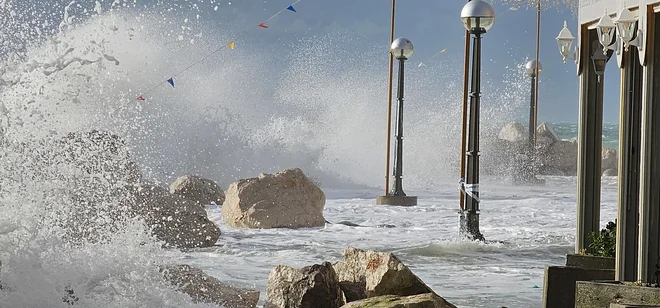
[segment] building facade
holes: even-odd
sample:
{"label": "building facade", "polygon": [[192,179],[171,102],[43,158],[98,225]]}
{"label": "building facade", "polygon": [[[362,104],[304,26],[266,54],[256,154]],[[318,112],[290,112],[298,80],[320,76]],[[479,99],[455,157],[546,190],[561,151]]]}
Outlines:
{"label": "building facade", "polygon": [[616,265],[616,280],[623,281],[657,282],[660,274],[660,193],[660,94],[660,68],[660,6],[660,0],[580,0],[575,58],[580,82],[579,101],[579,125],[576,252],[584,249],[589,250],[590,232],[599,232],[600,220],[600,192],[603,100],[604,65],[617,65],[621,72],[619,143],[617,242]]}

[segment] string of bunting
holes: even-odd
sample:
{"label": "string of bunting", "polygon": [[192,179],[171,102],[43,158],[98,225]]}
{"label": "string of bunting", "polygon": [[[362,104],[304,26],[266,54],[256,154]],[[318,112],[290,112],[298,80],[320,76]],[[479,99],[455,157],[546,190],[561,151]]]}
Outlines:
{"label": "string of bunting", "polygon": [[434,58],[441,54],[446,52],[447,48],[443,49],[431,57],[424,61],[419,63],[418,67],[427,66],[425,63],[426,62],[428,63],[430,61]]}
{"label": "string of bunting", "polygon": [[260,27],[265,29],[270,27],[269,26],[265,24],[280,14],[285,11],[297,12],[295,8],[292,6],[294,5],[301,1],[302,0],[298,0],[296,1],[287,7],[281,10],[270,17],[259,24],[257,25]]}
{"label": "string of bunting", "polygon": [[[181,74],[185,72],[194,66],[202,62],[211,56],[224,49],[228,47],[233,50],[235,47],[235,41],[230,41],[229,43],[218,48],[181,70],[176,73],[166,80],[159,83],[155,85],[137,97],[137,101],[145,101],[148,94],[155,90],[159,87],[167,83],[174,88],[175,86],[174,78]],[[285,11],[296,12],[298,11],[292,6],[298,3],[302,0],[297,0],[285,8],[281,10],[262,22],[258,26],[261,28],[269,28],[266,23]]]}
{"label": "string of bunting", "polygon": [[144,102],[146,100],[145,96],[159,87],[165,83],[169,83],[173,87],[175,87],[174,78],[179,75],[205,60],[219,51],[223,49],[228,47],[231,49],[235,49],[235,41],[228,42],[229,43],[218,48],[212,52],[199,59],[198,61],[194,62],[174,75],[168,79],[154,86],[145,92],[136,99]]}

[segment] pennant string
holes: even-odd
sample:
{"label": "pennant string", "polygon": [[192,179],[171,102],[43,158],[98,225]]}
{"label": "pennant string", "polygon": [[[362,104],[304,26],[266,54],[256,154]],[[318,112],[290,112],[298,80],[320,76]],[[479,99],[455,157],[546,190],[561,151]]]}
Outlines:
{"label": "pennant string", "polygon": [[216,53],[225,48],[228,47],[232,49],[234,48],[234,41],[233,41],[226,45],[223,45],[215,50],[209,54],[206,55],[195,62],[194,62],[182,70],[173,75],[168,79],[154,86],[145,92],[140,96],[144,98],[148,93],[149,93],[166,83],[168,83],[174,78],[188,70],[194,66],[205,60]]}
{"label": "pennant string", "polygon": [[297,0],[290,5],[281,10],[270,17],[262,22],[261,24],[265,24],[267,22],[271,20],[283,12],[287,10],[289,10],[289,8],[303,0]]}
{"label": "pennant string", "polygon": [[441,54],[446,52],[447,48],[443,49],[434,55],[427,59],[419,63],[418,67],[425,66],[425,62],[427,62],[431,60]]}
{"label": "pennant string", "polygon": [[209,54],[199,59],[198,61],[194,62],[182,70],[172,76],[172,78],[173,78],[188,70],[194,66],[205,60],[211,56],[215,54],[221,50],[227,47],[230,47],[227,45],[222,45],[222,46],[216,49],[216,50]]}
{"label": "pennant string", "polygon": [[[234,50],[235,44],[233,40],[226,45],[221,46],[212,52],[204,56],[198,60],[192,63],[188,66],[171,76],[167,80],[160,82],[141,94],[137,99],[140,100],[145,100],[147,95],[159,87],[168,82],[174,88],[174,78],[181,74],[185,72],[194,66],[202,62],[213,55],[227,47]],[[257,26],[264,28],[269,28],[265,23],[271,20],[283,12],[287,10],[293,12],[297,12],[293,6],[303,0],[297,0],[281,10],[262,22]]]}

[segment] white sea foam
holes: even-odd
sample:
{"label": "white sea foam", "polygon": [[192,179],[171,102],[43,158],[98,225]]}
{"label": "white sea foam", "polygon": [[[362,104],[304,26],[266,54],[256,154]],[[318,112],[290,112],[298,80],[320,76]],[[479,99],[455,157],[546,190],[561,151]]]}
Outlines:
{"label": "white sea foam", "polygon": [[[501,184],[501,178],[486,178],[482,186],[481,229],[490,244],[461,241],[457,235],[457,190],[449,183],[442,184],[433,192],[417,192],[420,204],[415,207],[390,207],[376,206],[373,196],[381,192],[374,190],[328,190],[329,198],[324,214],[330,222],[352,221],[365,227],[351,227],[339,224],[330,224],[320,229],[286,230],[234,230],[225,226],[218,208],[208,210],[212,219],[220,224],[224,233],[216,247],[186,254],[181,260],[197,265],[225,281],[265,290],[268,274],[273,267],[280,264],[300,267],[324,261],[340,261],[343,247],[350,246],[394,253],[431,287],[450,302],[460,307],[540,307],[543,288],[543,273],[546,265],[563,265],[565,254],[574,252],[575,222],[575,177],[547,177],[547,187],[514,187]],[[603,180],[601,220],[604,228],[607,221],[614,221],[616,214],[616,179]],[[378,225],[394,225],[394,228],[379,228]]]}

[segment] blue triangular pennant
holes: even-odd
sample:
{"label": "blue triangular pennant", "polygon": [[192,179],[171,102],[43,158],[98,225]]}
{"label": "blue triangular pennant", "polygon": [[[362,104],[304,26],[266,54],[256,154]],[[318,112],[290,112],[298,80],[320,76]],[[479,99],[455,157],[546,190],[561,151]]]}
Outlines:
{"label": "blue triangular pennant", "polygon": [[173,78],[171,78],[167,80],[168,83],[173,87],[174,87],[174,83]]}
{"label": "blue triangular pennant", "polygon": [[292,5],[289,5],[287,8],[287,10],[289,10],[293,12],[297,12]]}

